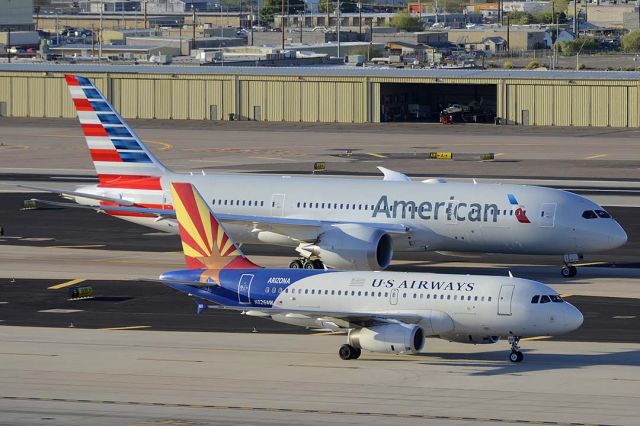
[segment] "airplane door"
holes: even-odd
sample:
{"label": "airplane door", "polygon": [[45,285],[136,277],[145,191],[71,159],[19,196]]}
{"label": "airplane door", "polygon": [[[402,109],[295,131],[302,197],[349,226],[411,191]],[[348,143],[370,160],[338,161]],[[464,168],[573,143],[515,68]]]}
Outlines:
{"label": "airplane door", "polygon": [[397,305],[398,301],[398,293],[399,293],[398,289],[392,289],[390,293],[390,297],[389,301],[391,305]]}
{"label": "airplane door", "polygon": [[273,194],[272,196],[271,209],[271,216],[277,217],[281,217],[284,216],[284,202],[285,194]]}
{"label": "airplane door", "polygon": [[240,304],[251,304],[250,295],[250,291],[251,285],[254,275],[252,274],[242,274],[239,280],[238,287],[238,300]]}
{"label": "airplane door", "polygon": [[546,203],[542,205],[540,221],[540,227],[554,227],[556,207],[556,203]]}
{"label": "airplane door", "polygon": [[498,303],[498,315],[512,315],[511,307],[511,303],[514,289],[515,285],[502,285],[500,291]]}

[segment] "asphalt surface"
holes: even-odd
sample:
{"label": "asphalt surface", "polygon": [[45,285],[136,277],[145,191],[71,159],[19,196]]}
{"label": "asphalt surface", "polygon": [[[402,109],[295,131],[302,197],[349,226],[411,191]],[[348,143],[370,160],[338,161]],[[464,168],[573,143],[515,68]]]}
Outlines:
{"label": "asphalt surface", "polygon": [[[309,333],[305,329],[258,318],[250,317],[231,311],[208,310],[199,315],[195,312],[195,304],[190,298],[158,283],[130,281],[86,281],[56,289],[48,288],[65,282],[61,280],[31,280],[2,278],[0,282],[0,319],[3,325],[48,327],[70,327],[94,329],[123,328],[171,331],[195,331],[247,333],[256,332],[283,333]],[[568,296],[567,300],[578,307],[583,313],[585,321],[581,328],[567,335],[553,338],[562,341],[620,342],[640,343],[640,299],[604,298],[600,297]],[[70,289],[76,287],[92,287],[93,297],[70,301]]]}
{"label": "asphalt surface", "polygon": [[[33,210],[23,210],[23,203],[25,199],[35,198],[66,202],[57,196],[49,194],[23,193],[1,193],[0,198],[0,224],[4,229],[4,237],[0,237],[0,244],[43,246],[64,246],[118,250],[136,250],[162,252],[179,251],[181,247],[177,236],[165,234],[101,213],[97,213],[91,209],[44,207]],[[603,262],[621,267],[628,266],[638,266],[638,254],[640,250],[640,216],[637,208],[623,207],[612,207],[607,208],[629,235],[629,241],[622,247],[611,251],[586,256],[585,262]],[[561,264],[561,259],[557,256],[487,255],[480,254],[473,260],[479,262],[528,263]],[[272,255],[287,256],[283,261],[283,266],[288,264],[291,257],[295,257],[293,248],[262,245],[248,245],[242,248],[248,255]],[[455,257],[442,255],[437,253],[398,253],[395,258],[419,261],[452,261]]]}

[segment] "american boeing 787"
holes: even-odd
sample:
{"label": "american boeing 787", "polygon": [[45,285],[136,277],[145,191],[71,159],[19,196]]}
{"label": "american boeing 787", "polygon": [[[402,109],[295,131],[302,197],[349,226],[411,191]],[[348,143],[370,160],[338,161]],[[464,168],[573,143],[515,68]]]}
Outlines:
{"label": "american boeing 787", "polygon": [[507,336],[512,349],[509,359],[518,363],[524,358],[518,346],[521,337],[566,333],[580,327],[584,317],[575,307],[565,301],[552,289],[538,282],[510,277],[390,272],[272,269],[261,268],[245,257],[192,184],[173,182],[171,186],[181,240],[188,269],[168,272],[161,275],[159,282],[195,297],[198,313],[208,308],[211,301],[213,307],[241,311],[246,314],[304,327],[348,332],[347,343],[339,349],[339,356],[345,360],[359,358],[362,349],[374,352],[412,354],[422,350],[427,336],[435,336],[452,341],[471,344],[492,344]]}
{"label": "american boeing 787", "polygon": [[240,243],[256,243],[291,246],[299,255],[290,264],[290,268],[327,268],[383,270],[391,263],[394,252],[420,252],[435,251],[564,255],[563,276],[574,276],[576,271],[574,264],[582,254],[600,252],[621,246],[628,240],[625,231],[602,207],[584,197],[565,191],[535,186],[471,183],[448,183],[440,178],[417,182],[400,173],[382,168],[383,180],[340,178],[276,176],[227,174],[195,175],[175,173],[163,165],[119,115],[88,78],[67,74],[66,79],[99,179],[99,184],[80,187],[76,191],[52,190],[85,206],[146,226],[173,233],[177,232],[170,187],[172,181],[192,182],[225,224],[231,236]]}

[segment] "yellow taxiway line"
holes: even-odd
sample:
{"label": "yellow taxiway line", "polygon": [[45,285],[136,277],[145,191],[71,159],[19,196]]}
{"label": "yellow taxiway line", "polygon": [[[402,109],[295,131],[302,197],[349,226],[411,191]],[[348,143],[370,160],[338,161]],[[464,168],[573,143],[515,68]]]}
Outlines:
{"label": "yellow taxiway line", "polygon": [[374,157],[381,158],[386,158],[386,156],[380,154],[369,152],[366,153],[366,154]]}
{"label": "yellow taxiway line", "polygon": [[98,329],[101,330],[108,330],[112,331],[119,330],[133,330],[140,329],[151,328],[151,326],[145,325],[141,325],[137,326],[132,326],[120,327],[104,328]]}
{"label": "yellow taxiway line", "polygon": [[55,290],[63,288],[77,284],[82,282],[86,280],[84,279],[74,279],[69,281],[63,282],[63,283],[48,287],[48,289],[53,290]]}
{"label": "yellow taxiway line", "polygon": [[608,156],[608,154],[598,154],[596,155],[588,156],[583,159],[590,160],[591,160]]}
{"label": "yellow taxiway line", "polygon": [[521,341],[527,341],[542,340],[551,338],[553,336],[535,336],[537,337],[522,338]]}

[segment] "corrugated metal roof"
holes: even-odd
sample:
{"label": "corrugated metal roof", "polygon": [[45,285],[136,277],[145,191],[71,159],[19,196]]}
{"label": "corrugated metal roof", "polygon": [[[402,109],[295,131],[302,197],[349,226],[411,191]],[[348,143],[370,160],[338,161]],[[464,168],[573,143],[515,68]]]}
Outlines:
{"label": "corrugated metal roof", "polygon": [[128,73],[186,74],[209,75],[259,75],[282,76],[321,77],[369,77],[432,78],[507,79],[576,80],[640,80],[640,72],[628,71],[560,71],[511,70],[453,69],[395,69],[373,68],[332,67],[328,66],[306,67],[222,67],[163,65],[121,65],[99,64],[59,64],[41,63],[37,64],[15,63],[10,64],[4,63],[0,65],[0,72],[49,72],[72,73]]}

